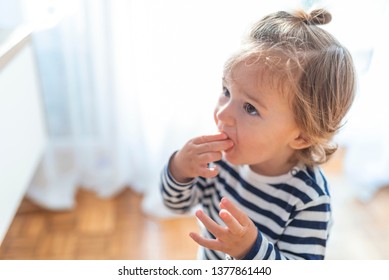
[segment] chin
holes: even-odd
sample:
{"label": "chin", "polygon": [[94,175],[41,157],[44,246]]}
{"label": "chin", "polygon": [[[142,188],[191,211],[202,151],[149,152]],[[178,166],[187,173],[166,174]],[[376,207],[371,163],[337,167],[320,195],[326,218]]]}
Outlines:
{"label": "chin", "polygon": [[223,152],[223,158],[230,163],[234,165],[239,165],[243,163],[239,161],[239,157],[237,157],[236,153],[235,153],[232,151],[226,151],[228,152]]}

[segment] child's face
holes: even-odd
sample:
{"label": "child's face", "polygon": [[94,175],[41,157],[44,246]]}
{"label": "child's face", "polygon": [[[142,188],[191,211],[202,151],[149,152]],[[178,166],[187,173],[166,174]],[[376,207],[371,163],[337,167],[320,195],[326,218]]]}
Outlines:
{"label": "child's face", "polygon": [[223,79],[223,91],[215,108],[214,117],[219,131],[225,132],[235,145],[224,153],[225,159],[234,164],[249,164],[252,170],[261,174],[271,176],[280,175],[289,171],[295,163],[290,161],[296,148],[301,148],[299,144],[302,140],[287,98],[280,93],[261,77],[266,76],[261,73],[262,69],[257,65],[247,65],[243,62],[236,65]]}

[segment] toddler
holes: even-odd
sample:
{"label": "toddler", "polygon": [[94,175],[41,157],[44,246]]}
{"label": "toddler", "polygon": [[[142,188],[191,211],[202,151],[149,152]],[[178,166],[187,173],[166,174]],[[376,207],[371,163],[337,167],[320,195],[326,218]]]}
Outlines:
{"label": "toddler", "polygon": [[201,235],[190,232],[190,237],[200,245],[199,258],[204,259],[324,259],[331,218],[330,195],[326,179],[319,165],[327,161],[337,148],[330,140],[342,125],[342,121],[353,101],[355,88],[355,71],[350,53],[330,34],[317,26],[331,21],[331,14],[322,8],[308,13],[301,11],[290,13],[282,11],[268,15],[255,24],[240,48],[225,64],[222,81],[222,91],[214,112],[214,119],[218,129],[217,134],[200,136],[190,140],[179,150],[172,155],[162,174],[161,190],[165,205],[176,212],[183,213],[200,204],[202,210],[197,210],[195,215],[204,226]]}

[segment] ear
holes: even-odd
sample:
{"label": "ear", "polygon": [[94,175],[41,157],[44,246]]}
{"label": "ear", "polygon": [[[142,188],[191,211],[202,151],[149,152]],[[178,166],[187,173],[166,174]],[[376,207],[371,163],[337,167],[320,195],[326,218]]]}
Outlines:
{"label": "ear", "polygon": [[304,149],[310,146],[311,146],[311,141],[310,143],[309,138],[302,134],[300,134],[290,142],[290,147],[295,150],[299,150]]}

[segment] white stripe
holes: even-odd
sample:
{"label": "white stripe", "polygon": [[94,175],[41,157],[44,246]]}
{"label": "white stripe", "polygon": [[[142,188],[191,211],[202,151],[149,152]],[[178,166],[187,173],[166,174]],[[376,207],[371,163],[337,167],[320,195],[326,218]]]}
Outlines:
{"label": "white stripe", "polygon": [[323,239],[326,239],[327,235],[326,231],[316,229],[312,229],[293,227],[289,226],[285,232],[285,234],[289,235],[294,236],[297,238],[311,237],[315,237]]}
{"label": "white stripe", "polygon": [[[256,195],[242,187],[238,180],[231,176],[224,176],[228,178],[226,178],[226,183],[232,187],[241,197],[253,204],[258,206],[263,209],[269,210],[270,211],[279,217],[283,220],[286,221],[290,215],[285,209],[276,204],[268,202],[268,201]],[[296,198],[291,201],[292,195],[282,190],[277,189],[271,186],[266,184],[262,184],[261,187],[255,186],[257,189],[262,191],[270,196],[275,197],[278,199],[285,201],[289,204],[292,204],[300,199]],[[222,187],[222,183],[218,183],[218,187]]]}
{"label": "white stripe", "polygon": [[304,211],[295,217],[295,218],[299,220],[308,221],[316,221],[325,222],[329,221],[330,217],[330,216],[329,212],[311,211]]}
{"label": "white stripe", "polygon": [[280,240],[277,244],[279,249],[282,250],[286,249],[285,250],[289,251],[294,252],[297,254],[313,254],[322,255],[322,257],[325,253],[325,247],[321,246],[322,245],[302,244],[293,244],[281,241]]}

